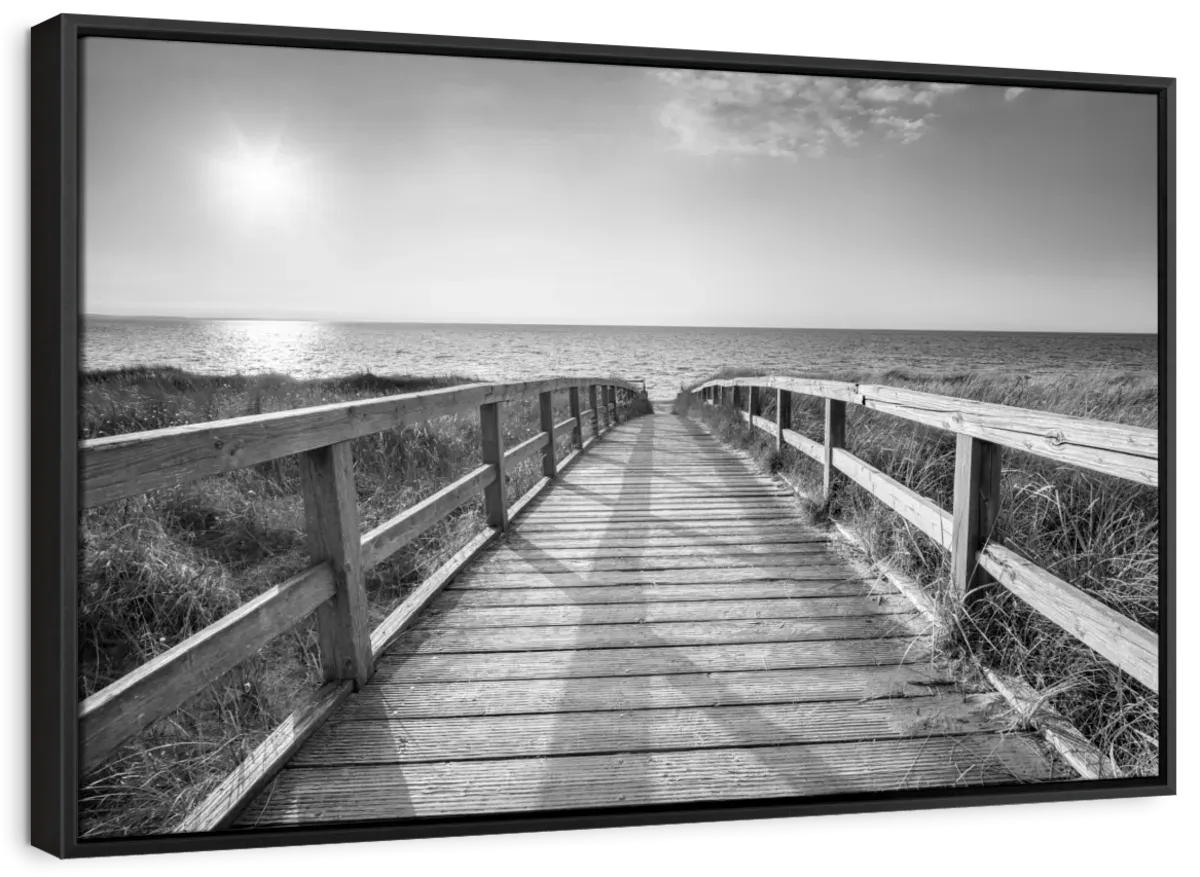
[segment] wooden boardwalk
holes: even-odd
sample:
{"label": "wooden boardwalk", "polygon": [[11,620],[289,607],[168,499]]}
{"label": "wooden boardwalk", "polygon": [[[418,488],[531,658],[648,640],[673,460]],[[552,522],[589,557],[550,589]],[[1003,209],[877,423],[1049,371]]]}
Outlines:
{"label": "wooden boardwalk", "polygon": [[967,694],[931,663],[928,626],[902,595],[881,581],[864,578],[803,520],[789,493],[687,420],[660,413],[620,425],[579,460],[489,549],[461,573],[382,658],[372,681],[342,705],[239,817],[241,827],[546,811],[815,795],[1076,778],[1053,760],[1039,734],[1014,732],[1014,719],[997,694]]}

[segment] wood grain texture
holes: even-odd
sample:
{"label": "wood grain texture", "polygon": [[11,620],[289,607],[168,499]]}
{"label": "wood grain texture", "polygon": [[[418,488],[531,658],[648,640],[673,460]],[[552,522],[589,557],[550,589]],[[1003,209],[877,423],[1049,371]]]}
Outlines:
{"label": "wood grain texture", "polygon": [[667,675],[621,676],[412,683],[401,679],[368,687],[336,715],[338,723],[365,720],[577,712],[759,704],[882,700],[896,698],[921,698],[943,691],[956,691],[954,679],[930,663],[772,670],[738,670],[713,673],[679,673]]}
{"label": "wood grain texture", "polygon": [[508,525],[507,483],[505,461],[504,437],[502,425],[503,408],[501,403],[489,403],[479,407],[481,453],[482,463],[496,468],[497,476],[485,489],[484,494],[485,514],[488,527],[503,531]]}
{"label": "wood grain texture", "polygon": [[399,764],[513,758],[530,758],[614,752],[629,753],[669,750],[700,750],[731,747],[768,746],[943,736],[1005,731],[1015,718],[998,693],[980,695],[939,695],[852,703],[843,701],[790,704],[732,705],[514,715],[361,720],[324,725],[288,766],[293,767],[321,767],[362,764]]}
{"label": "wood grain texture", "polygon": [[998,581],[1032,607],[1153,691],[1158,692],[1159,666],[1158,635],[1002,546],[991,543],[978,554],[979,563]]}
{"label": "wood grain texture", "polygon": [[550,436],[548,432],[543,431],[504,451],[504,461],[506,470],[532,456],[540,450],[544,449],[549,443]]}
{"label": "wood grain texture", "polygon": [[858,793],[1035,781],[1056,778],[1041,744],[1023,736],[987,734],[917,739],[546,758],[299,769],[284,771],[237,823],[243,828],[345,821],[376,821],[419,817],[586,808],[618,808],[658,804],[768,798],[794,798],[833,793]]}
{"label": "wood grain texture", "polygon": [[313,563],[328,562],[334,577],[334,597],[317,607],[316,616],[321,660],[325,681],[352,680],[357,688],[365,684],[373,672],[367,599],[361,550],[361,541],[352,452],[348,441],[306,452],[300,459],[300,487],[304,505],[307,550]]}
{"label": "wood grain texture", "polygon": [[579,386],[571,386],[568,390],[568,406],[573,425],[573,446],[578,449],[583,446],[583,433],[584,413],[581,408],[580,391]]}
{"label": "wood grain texture", "polygon": [[981,587],[992,580],[977,561],[977,553],[993,535],[1000,508],[1001,470],[1001,447],[961,433],[956,441],[953,521],[950,546],[951,554],[951,586],[969,613]]}
{"label": "wood grain texture", "polygon": [[555,440],[557,435],[554,417],[552,391],[546,390],[539,394],[539,417],[540,431],[548,438],[542,449],[543,475],[548,478],[555,478],[557,474],[557,466],[555,456]]}
{"label": "wood grain texture", "polygon": [[943,548],[950,548],[953,522],[952,516],[931,500],[921,496],[894,479],[845,450],[838,449],[833,452],[833,465],[858,485],[889,507]]}
{"label": "wood grain texture", "polygon": [[121,743],[156,720],[178,708],[193,695],[301,621],[333,596],[336,586],[330,564],[323,563],[255,597],[214,624],[194,634],[80,703],[79,715],[83,769],[95,767]]}
{"label": "wood grain texture", "polygon": [[589,379],[570,378],[499,384],[470,384],[447,389],[339,403],[80,441],[80,507],[86,508],[153,490],[231,471],[365,435],[421,422],[432,417],[468,414],[483,404],[530,399],[546,390],[563,390]]}

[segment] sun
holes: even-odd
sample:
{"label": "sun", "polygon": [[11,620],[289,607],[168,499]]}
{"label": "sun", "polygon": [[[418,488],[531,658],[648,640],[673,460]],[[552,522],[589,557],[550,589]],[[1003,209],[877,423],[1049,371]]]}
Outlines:
{"label": "sun", "polygon": [[223,215],[248,221],[276,223],[293,221],[307,196],[309,184],[305,163],[300,157],[284,149],[279,136],[257,144],[239,136],[231,148],[211,157],[211,192],[221,209]]}

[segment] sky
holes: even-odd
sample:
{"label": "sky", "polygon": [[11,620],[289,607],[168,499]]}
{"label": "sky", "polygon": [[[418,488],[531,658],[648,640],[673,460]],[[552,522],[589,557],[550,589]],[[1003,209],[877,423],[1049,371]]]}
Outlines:
{"label": "sky", "polygon": [[1046,331],[1153,332],[1157,329],[1155,101],[1146,95],[189,43],[86,38],[84,54],[84,311],[88,314],[365,321]]}

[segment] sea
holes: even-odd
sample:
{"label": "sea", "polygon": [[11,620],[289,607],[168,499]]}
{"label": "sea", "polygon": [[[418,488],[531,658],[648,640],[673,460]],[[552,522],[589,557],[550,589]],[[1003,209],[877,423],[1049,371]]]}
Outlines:
{"label": "sea", "polygon": [[82,368],[95,370],[137,365],[168,365],[203,374],[239,374],[279,373],[303,379],[330,377],[368,371],[383,375],[457,375],[487,381],[505,381],[547,376],[614,376],[644,380],[651,399],[672,399],[679,389],[726,366],[761,369],[779,373],[817,373],[903,369],[916,372],[981,372],[1026,375],[1132,372],[1157,374],[1157,336],[1152,334],[1039,333],[674,327],[357,323],[290,321],[85,317],[82,338]]}

